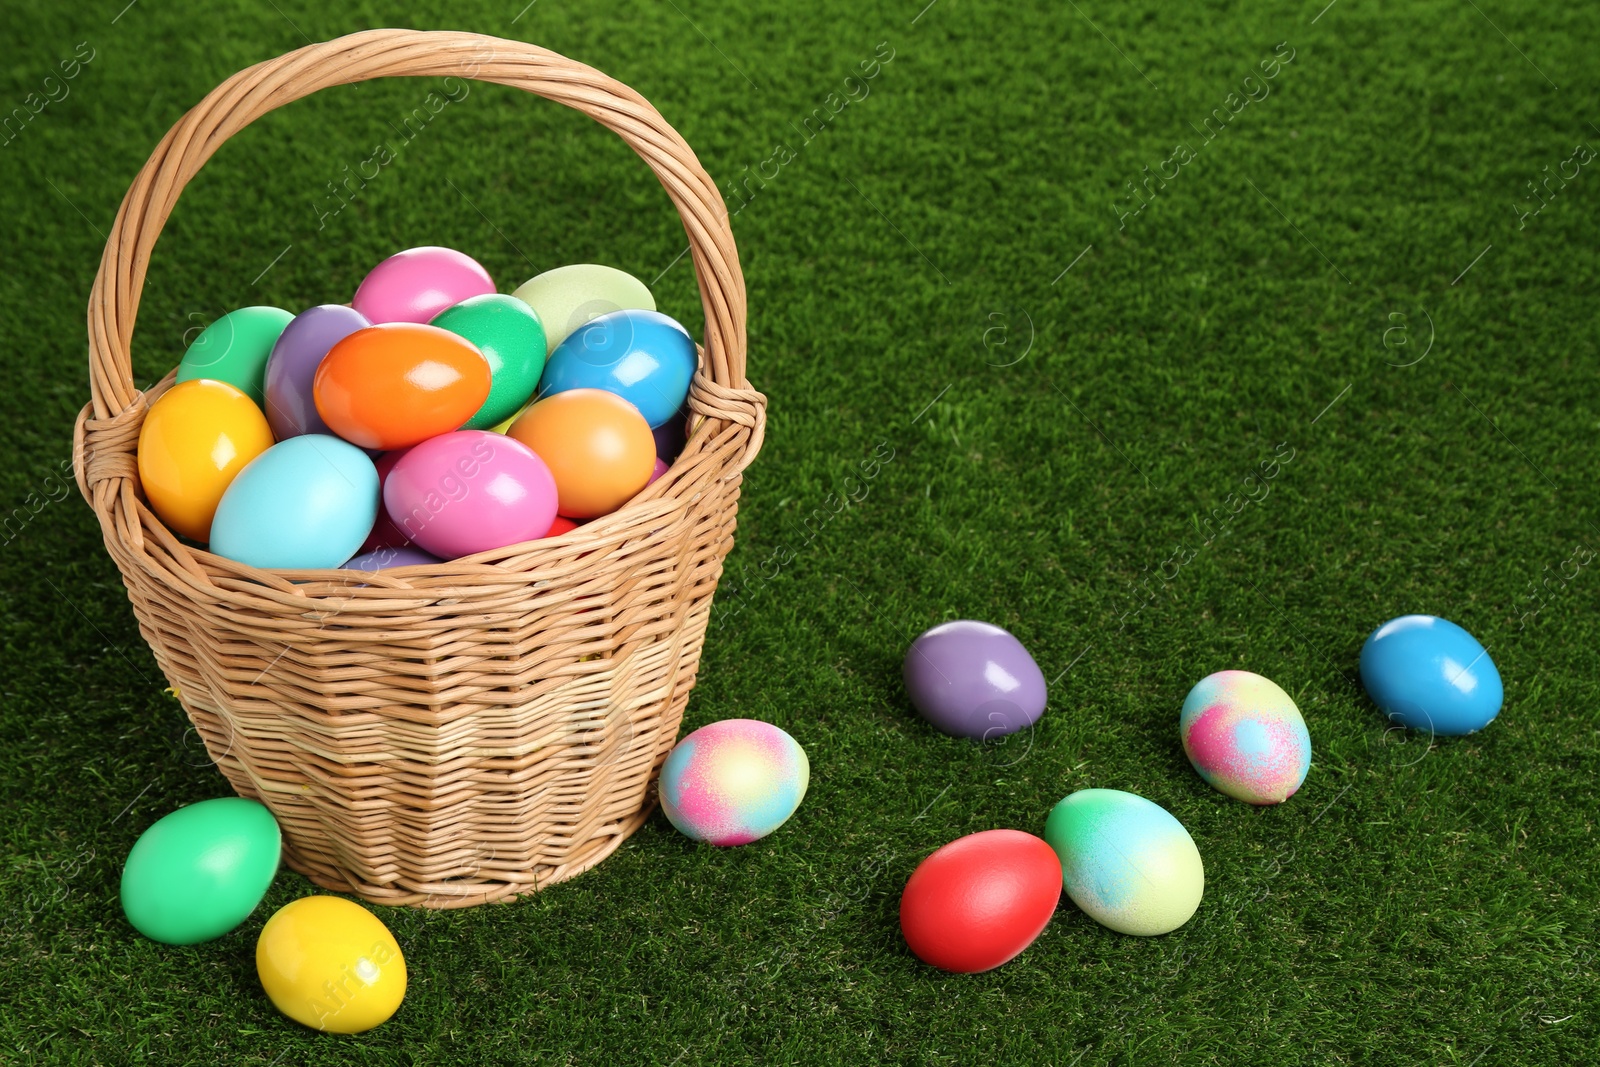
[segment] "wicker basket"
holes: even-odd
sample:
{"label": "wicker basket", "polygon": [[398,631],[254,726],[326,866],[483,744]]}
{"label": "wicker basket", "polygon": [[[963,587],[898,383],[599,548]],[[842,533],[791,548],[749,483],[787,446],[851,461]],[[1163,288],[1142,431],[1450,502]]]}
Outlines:
{"label": "wicker basket", "polygon": [[[686,143],[641,95],[588,67],[532,45],[467,33],[377,30],[310,46],[242,71],[215,89],[166,135],[122,202],[91,294],[88,321],[92,399],[75,424],[74,460],[78,484],[100,520],[107,548],[123,575],[140,629],[219,768],[240,795],[264,801],[283,827],[288,864],[322,886],[384,904],[459,907],[514,897],[575,875],[600,862],[644,821],[654,774],[674,741],[696,672],[713,593],[733,537],[742,471],[761,446],[765,401],[745,380],[746,310],[742,276],[723,201]],[[517,87],[583,111],[621,137],[651,166],[683,219],[704,308],[707,335],[690,393],[691,437],[669,472],[621,510],[562,535],[440,564],[359,575],[331,570],[266,572],[188,547],[163,526],[141,497],[134,454],[143,417],[173,376],[142,393],[132,383],[130,344],[149,254],[184,185],[226,139],[266,112],[326,87],[381,77],[454,75]]]}

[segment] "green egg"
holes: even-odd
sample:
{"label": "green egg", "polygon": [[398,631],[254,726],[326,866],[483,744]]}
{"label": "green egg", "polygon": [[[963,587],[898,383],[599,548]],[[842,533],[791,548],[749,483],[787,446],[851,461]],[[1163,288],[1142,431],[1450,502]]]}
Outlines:
{"label": "green egg", "polygon": [[264,405],[264,378],[267,361],[277,340],[294,316],[286,310],[269,306],[250,306],[227,313],[206,327],[189,347],[180,362],[176,380],[180,382],[201,378],[221,381],[232,385],[248,395],[259,407]]}
{"label": "green egg", "polygon": [[260,803],[240,798],[222,798],[195,803],[165,816],[143,833],[130,852],[121,879],[121,902],[127,919],[141,933],[154,940],[175,945],[197,944],[220,937],[239,926],[261,902],[277,871],[281,855],[281,833],[271,813]]}
{"label": "green egg", "polygon": [[547,271],[529,280],[515,290],[512,295],[532,307],[543,323],[549,347],[552,351],[574,331],[596,318],[620,310],[656,310],[654,298],[645,284],[622,270],[600,264],[572,264]]}
{"label": "green egg", "polygon": [[534,393],[543,369],[547,353],[546,335],[539,315],[526,303],[511,296],[499,294],[485,294],[469,298],[442,311],[431,320],[431,324],[461,336],[475,345],[488,361],[491,373],[490,393],[476,414],[464,424],[463,429],[489,429],[514,414]]}

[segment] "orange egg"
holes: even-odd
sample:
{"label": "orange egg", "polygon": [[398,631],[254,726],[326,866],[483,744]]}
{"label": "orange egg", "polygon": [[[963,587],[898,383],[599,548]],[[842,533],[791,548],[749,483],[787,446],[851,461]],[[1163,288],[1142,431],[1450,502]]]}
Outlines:
{"label": "orange egg", "polygon": [[644,488],[652,472],[656,455],[654,438],[643,415],[631,403],[605,390],[580,388],[552,395],[534,404],[510,427],[508,434],[529,447],[545,461],[556,481],[559,514],[578,519],[591,518],[612,512]]}
{"label": "orange egg", "polygon": [[317,368],[312,391],[318,412],[334,433],[363,448],[388,450],[406,447],[459,428],[478,411],[491,389],[491,371],[487,361],[472,343],[444,329],[419,323],[389,322],[358,330],[334,344]]}
{"label": "orange egg", "polygon": [[223,493],[242,468],[274,443],[265,415],[250,397],[230,384],[208,379],[194,379],[173,386],[152,405],[141,427],[137,457],[140,480],[146,496],[157,515],[171,529],[196,541],[208,541],[213,518]]}

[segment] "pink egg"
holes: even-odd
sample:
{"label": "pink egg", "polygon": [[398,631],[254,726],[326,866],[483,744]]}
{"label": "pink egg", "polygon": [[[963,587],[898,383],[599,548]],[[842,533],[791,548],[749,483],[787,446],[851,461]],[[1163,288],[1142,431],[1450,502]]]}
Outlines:
{"label": "pink egg", "polygon": [[422,246],[397,253],[376,266],[359,285],[352,300],[352,306],[374,324],[394,322],[426,323],[443,310],[471,297],[494,293],[496,288],[487,271],[472,258],[456,250],[435,246]]}
{"label": "pink egg", "polygon": [[441,434],[410,448],[394,466],[383,486],[384,507],[399,530],[420,547],[446,560],[543,537],[556,517],[557,495],[555,480],[542,458],[514,439],[487,431],[469,430]]}
{"label": "pink egg", "polygon": [[668,471],[669,465],[664,461],[658,457],[655,461],[654,468],[648,480],[647,485],[652,483],[657,480]]}

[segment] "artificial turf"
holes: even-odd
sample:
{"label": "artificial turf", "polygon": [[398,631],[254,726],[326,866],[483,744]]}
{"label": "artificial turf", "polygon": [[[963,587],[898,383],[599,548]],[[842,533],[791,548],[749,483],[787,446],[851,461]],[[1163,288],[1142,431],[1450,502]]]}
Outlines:
{"label": "artificial turf", "polygon": [[[1596,169],[1596,65],[1600,7],[1490,0],[1014,4],[972,0],[720,5],[700,1],[313,4],[290,0],[44,6],[7,0],[0,106],[54,94],[1,148],[0,395],[4,700],[0,712],[0,1062],[212,1064],[743,1062],[1378,1064],[1592,1063],[1597,1025],[1597,565]],[[251,921],[217,943],[174,949],[135,936],[116,903],[121,860],[141,830],[178,805],[225,793],[146,650],[92,515],[63,476],[72,419],[86,398],[84,303],[124,189],[171,122],[232,71],[307,42],[381,25],[468,29],[533,41],[602,68],[652,99],[731,196],[750,300],[750,378],[772,401],[685,727],[742,715],[784,726],[810,753],[812,790],[795,818],[765,842],[727,851],[691,844],[658,815],[600,868],[518,904],[442,914],[379,909],[407,952],[411,989],[393,1021],[359,1038],[319,1036],[277,1015],[257,987],[252,945],[267,914],[313,887],[286,871]],[[506,288],[561,262],[608,261],[653,282],[659,305],[697,330],[702,320],[681,226],[648,170],[606,131],[556,105],[476,83],[410,137],[401,125],[437,84],[395,80],[326,92],[267,117],[223,148],[185,194],[155,254],[135,339],[136,378],[147,385],[175,363],[193,329],[236,305],[338,302],[379,258],[408,245],[443,243],[477,255]],[[1148,941],[1103,930],[1066,902],[1036,945],[995,973],[955,978],[917,963],[897,932],[898,891],[921,857],[958,835],[999,826],[1039,832],[1054,801],[1088,785],[1137,791],[1177,814],[1205,856],[1207,896],[1187,927]],[[1483,734],[1435,743],[1387,728],[1353,673],[1360,642],[1382,620],[1411,611],[1451,617],[1486,643],[1506,682],[1505,710]],[[1304,789],[1281,808],[1251,809],[1208,788],[1186,764],[1176,733],[1178,706],[1195,680],[1229,666],[1275,678],[1306,713],[1315,759]],[[985,747],[936,734],[907,708],[898,663],[911,636],[956,616],[1013,629],[1052,681],[1049,711],[1033,731]],[[330,199],[329,185],[400,137],[405,141],[358,196]]]}

